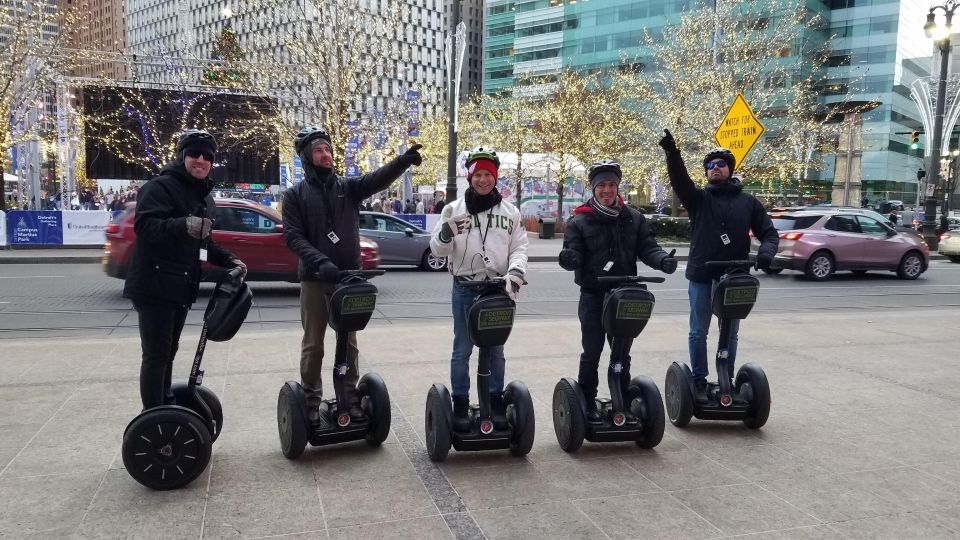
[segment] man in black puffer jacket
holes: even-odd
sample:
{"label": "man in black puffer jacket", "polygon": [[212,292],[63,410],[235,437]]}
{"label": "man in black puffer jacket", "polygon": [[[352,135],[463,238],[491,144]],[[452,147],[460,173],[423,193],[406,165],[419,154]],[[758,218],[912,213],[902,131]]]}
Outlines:
{"label": "man in black puffer jacket", "polygon": [[[299,258],[298,274],[301,281],[301,320],[304,331],[301,353],[301,381],[308,400],[310,421],[316,421],[319,416],[318,408],[322,400],[321,371],[324,349],[323,342],[328,321],[326,296],[332,292],[340,270],[360,269],[359,222],[359,206],[363,200],[385,189],[412,165],[421,165],[422,159],[418,151],[422,146],[416,143],[406,152],[375,171],[359,177],[337,176],[333,170],[333,151],[330,136],[320,128],[308,127],[299,132],[295,141],[295,148],[303,163],[306,179],[285,192],[283,198],[283,225],[286,244]],[[364,417],[356,392],[358,378],[356,333],[352,332],[349,336],[346,382],[351,418],[361,421]]]}
{"label": "man in black puffer jacket", "polygon": [[[594,195],[588,202],[574,210],[572,219],[567,223],[559,259],[560,266],[569,271],[574,271],[575,281],[581,288],[578,310],[583,351],[580,357],[578,381],[587,404],[587,420],[594,423],[603,421],[594,400],[597,394],[599,360],[603,350],[605,334],[602,324],[602,307],[606,290],[596,281],[599,276],[637,275],[637,258],[649,266],[669,274],[676,270],[677,262],[672,253],[668,254],[659,246],[643,214],[625,205],[618,192],[622,174],[619,164],[613,161],[605,160],[590,166],[588,175]],[[627,355],[622,361],[623,366],[622,377],[625,395],[630,379],[631,356]]]}
{"label": "man in black puffer jacket", "polygon": [[[705,189],[697,187],[688,174],[674,139],[667,129],[659,144],[665,151],[670,182],[678,197],[689,213],[692,228],[689,258],[685,275],[689,281],[688,293],[691,310],[688,342],[691,365],[698,399],[706,400],[707,371],[706,341],[712,315],[711,297],[713,284],[722,275],[722,270],[708,270],[705,265],[709,261],[741,260],[748,258],[750,250],[750,230],[761,243],[756,260],[758,269],[769,268],[778,248],[778,234],[760,201],[751,195],[743,192],[741,182],[732,176],[737,161],[728,149],[717,149],[708,153],[702,162],[709,183]],[[732,320],[729,357],[731,368],[735,363],[739,320]]]}
{"label": "man in black puffer jacket", "polygon": [[213,137],[203,130],[188,130],[179,136],[176,160],[165,167],[158,176],[147,182],[139,192],[135,213],[134,226],[136,240],[122,295],[132,300],[137,313],[142,347],[142,361],[140,377],[140,392],[144,409],[175,402],[170,390],[172,366],[187,313],[197,297],[201,273],[201,260],[223,267],[241,267],[246,274],[246,266],[228,251],[210,239],[215,206],[210,194],[213,184],[208,178],[217,147]]}

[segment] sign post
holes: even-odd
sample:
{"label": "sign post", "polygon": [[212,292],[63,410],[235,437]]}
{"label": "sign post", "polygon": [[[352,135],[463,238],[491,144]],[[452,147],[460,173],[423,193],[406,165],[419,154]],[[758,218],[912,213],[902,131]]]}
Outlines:
{"label": "sign post", "polygon": [[736,168],[741,168],[744,159],[764,133],[765,129],[751,109],[742,94],[738,94],[730,106],[715,134],[715,139],[719,146],[730,149],[736,160]]}

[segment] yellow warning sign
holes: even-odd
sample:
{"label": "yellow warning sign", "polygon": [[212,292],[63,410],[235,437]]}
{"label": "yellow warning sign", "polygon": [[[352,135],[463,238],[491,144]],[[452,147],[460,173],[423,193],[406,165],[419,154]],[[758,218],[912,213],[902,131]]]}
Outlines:
{"label": "yellow warning sign", "polygon": [[754,114],[749,105],[741,94],[737,94],[715,134],[715,138],[719,146],[729,148],[736,158],[737,169],[739,169],[745,158],[764,132],[765,128]]}

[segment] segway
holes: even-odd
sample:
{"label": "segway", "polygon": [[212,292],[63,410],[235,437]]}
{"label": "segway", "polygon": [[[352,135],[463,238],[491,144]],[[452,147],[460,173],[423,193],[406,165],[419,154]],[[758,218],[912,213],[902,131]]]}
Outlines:
{"label": "segway", "polygon": [[336,348],[333,370],[335,398],[321,401],[317,422],[311,422],[308,415],[307,397],[300,383],[289,380],[280,390],[277,408],[278,427],[282,453],[286,458],[295,459],[303,453],[308,442],[313,446],[321,446],[364,439],[373,447],[382,444],[389,435],[391,423],[390,399],[385,383],[377,373],[367,373],[358,381],[357,391],[361,399],[360,406],[367,418],[360,421],[351,418],[346,383],[349,367],[347,361],[349,333],[364,330],[376,308],[377,288],[366,280],[384,274],[384,270],[348,270],[339,272],[338,284],[327,298],[330,325],[336,333]]}
{"label": "segway", "polygon": [[732,383],[733,366],[729,357],[730,325],[732,320],[746,318],[756,302],[759,289],[759,280],[748,272],[755,262],[748,260],[708,261],[706,267],[723,268],[725,272],[714,286],[712,297],[712,312],[719,320],[719,339],[716,357],[716,370],[719,383],[708,383],[706,399],[695,399],[695,387],[691,370],[687,365],[674,362],[667,371],[665,386],[667,412],[671,422],[678,427],[686,427],[692,416],[704,420],[720,420],[741,421],[749,428],[756,429],[762,427],[768,419],[770,408],[770,390],[766,375],[759,365],[751,363],[744,364],[737,372],[735,379]]}
{"label": "segway", "polygon": [[640,375],[631,379],[624,396],[621,376],[623,368],[622,359],[629,354],[630,344],[644,329],[653,311],[655,298],[643,282],[663,283],[664,277],[625,276],[606,276],[598,278],[599,284],[614,288],[605,294],[602,312],[602,324],[611,348],[611,357],[608,373],[610,399],[595,399],[602,419],[599,423],[587,422],[587,401],[578,382],[572,378],[562,378],[555,387],[553,397],[553,422],[558,442],[564,451],[573,452],[580,448],[585,439],[592,442],[612,442],[635,441],[640,448],[653,448],[661,442],[664,430],[664,412],[660,392],[651,378]]}
{"label": "segway", "polygon": [[176,404],[162,405],[144,411],[129,423],[124,433],[122,447],[122,457],[125,468],[136,481],[152,489],[165,490],[180,488],[190,483],[204,471],[211,457],[212,444],[222,432],[223,416],[220,401],[212,391],[202,385],[203,372],[200,368],[207,341],[227,341],[234,336],[245,318],[252,303],[252,293],[240,277],[240,269],[234,269],[225,273],[218,282],[204,314],[204,321],[198,346],[187,383],[173,384],[171,388]]}
{"label": "segway", "polygon": [[505,278],[496,278],[478,281],[456,278],[458,284],[476,291],[479,297],[469,309],[468,320],[470,339],[479,350],[477,366],[477,388],[479,396],[479,406],[471,406],[469,411],[470,431],[461,432],[453,430],[453,413],[451,396],[445,384],[435,383],[430,389],[426,399],[425,429],[428,454],[431,460],[438,462],[445,460],[451,447],[459,451],[477,451],[509,448],[512,455],[520,457],[529,453],[533,445],[535,433],[534,404],[527,388],[521,381],[512,381],[503,389],[502,400],[506,415],[506,426],[502,429],[494,422],[488,388],[491,374],[489,348],[505,344],[512,329],[516,307],[505,291]]}

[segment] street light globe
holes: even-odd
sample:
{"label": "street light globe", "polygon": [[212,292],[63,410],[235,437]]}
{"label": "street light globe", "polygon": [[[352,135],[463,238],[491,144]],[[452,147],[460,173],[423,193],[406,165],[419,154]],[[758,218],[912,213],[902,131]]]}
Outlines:
{"label": "street light globe", "polygon": [[933,33],[933,38],[938,41],[943,40],[951,36],[952,30],[952,25],[937,25]]}

